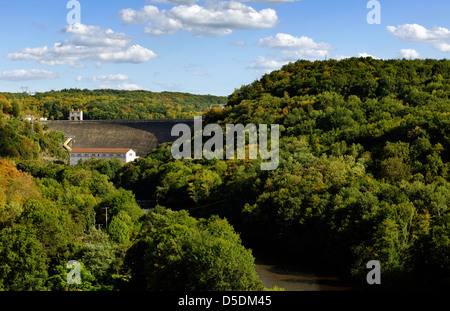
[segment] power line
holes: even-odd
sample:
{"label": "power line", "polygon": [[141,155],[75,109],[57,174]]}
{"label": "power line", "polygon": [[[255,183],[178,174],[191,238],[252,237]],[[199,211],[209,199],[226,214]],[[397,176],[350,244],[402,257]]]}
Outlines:
{"label": "power line", "polygon": [[215,205],[221,203],[228,201],[226,200],[222,200],[217,202],[204,205],[195,207],[194,208],[186,209],[184,210],[193,210],[209,206]]}

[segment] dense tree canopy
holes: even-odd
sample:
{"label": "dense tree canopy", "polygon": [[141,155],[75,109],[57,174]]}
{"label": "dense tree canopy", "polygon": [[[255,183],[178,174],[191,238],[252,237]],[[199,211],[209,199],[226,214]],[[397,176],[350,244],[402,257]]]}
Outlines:
{"label": "dense tree canopy", "polygon": [[127,261],[132,268],[134,282],[132,286],[138,289],[157,290],[193,291],[198,290],[206,291],[249,290],[259,290],[263,289],[254,269],[254,260],[250,251],[245,249],[241,244],[241,240],[227,221],[214,216],[207,220],[191,218],[186,211],[176,212],[159,207],[147,215],[143,219],[142,228],[136,242],[128,254]]}
{"label": "dense tree canopy", "polygon": [[447,247],[450,194],[449,172],[450,122],[450,62],[445,60],[377,60],[370,58],[353,58],[340,61],[300,61],[287,65],[236,91],[230,97],[226,109],[212,109],[204,114],[204,124],[279,124],[281,132],[280,151],[280,164],[277,170],[269,172],[259,170],[259,161],[175,160],[170,157],[170,146],[162,147],[145,158],[126,166],[115,178],[119,184],[134,191],[137,196],[176,210],[186,209],[199,218],[214,213],[228,218],[241,234],[246,244],[265,249],[270,245],[301,262],[315,263],[350,275],[365,284],[366,262],[375,259],[382,262],[384,283],[394,285],[449,285],[450,273]]}

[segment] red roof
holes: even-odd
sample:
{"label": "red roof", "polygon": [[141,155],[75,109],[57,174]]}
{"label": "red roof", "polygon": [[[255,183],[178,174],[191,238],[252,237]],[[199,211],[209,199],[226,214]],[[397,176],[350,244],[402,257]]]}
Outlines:
{"label": "red roof", "polygon": [[109,153],[124,154],[128,153],[128,152],[133,149],[117,148],[75,148],[71,150],[71,153]]}

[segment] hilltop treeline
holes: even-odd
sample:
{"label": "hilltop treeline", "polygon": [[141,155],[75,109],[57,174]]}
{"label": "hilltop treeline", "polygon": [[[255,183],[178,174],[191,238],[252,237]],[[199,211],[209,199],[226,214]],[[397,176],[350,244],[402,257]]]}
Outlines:
{"label": "hilltop treeline", "polygon": [[228,98],[209,95],[196,95],[184,93],[168,92],[157,93],[146,91],[95,90],[66,89],[61,91],[52,91],[41,93],[37,93],[33,96],[21,93],[4,93],[0,100],[0,109],[14,116],[23,115],[32,115],[47,118],[51,120],[67,120],[72,109],[80,109],[84,111],[84,120],[140,119],[165,119],[192,118],[213,106],[226,104]]}
{"label": "hilltop treeline", "polygon": [[343,273],[365,285],[368,260],[381,261],[383,286],[449,286],[450,274],[450,185],[449,181],[450,113],[450,60],[377,60],[370,58],[352,58],[339,61],[300,61],[289,64],[236,91],[231,95],[226,110],[214,109],[204,114],[204,124],[279,124],[281,133],[280,148],[280,164],[277,170],[268,172],[259,170],[259,161],[216,161],[172,160],[169,146],[163,147],[135,163],[128,164],[116,177],[119,184],[138,195],[175,210],[186,209],[198,217],[215,213],[228,219],[242,234],[244,241],[254,249],[277,254],[284,258],[290,258],[299,265],[314,264],[321,268]]}

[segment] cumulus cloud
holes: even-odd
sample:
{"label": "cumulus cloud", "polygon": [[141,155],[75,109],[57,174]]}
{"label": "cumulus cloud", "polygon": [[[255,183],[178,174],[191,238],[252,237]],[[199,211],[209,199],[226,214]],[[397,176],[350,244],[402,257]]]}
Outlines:
{"label": "cumulus cloud", "polygon": [[256,69],[257,71],[264,72],[268,72],[279,69],[288,62],[278,59],[272,59],[261,56],[259,57],[258,57],[256,61],[252,62],[249,66],[249,68]]}
{"label": "cumulus cloud", "polygon": [[129,91],[136,90],[147,90],[147,88],[133,83],[128,83],[124,82],[118,86],[119,89],[126,90],[131,90]]}
{"label": "cumulus cloud", "polygon": [[303,49],[308,50],[306,49],[317,50],[328,50],[332,48],[329,44],[325,43],[317,43],[312,39],[304,36],[300,37],[296,37],[289,34],[282,33],[278,33],[274,36],[272,36],[261,38],[258,42],[259,45],[271,48],[286,49]]}
{"label": "cumulus cloud", "polygon": [[305,36],[297,37],[293,36],[289,34],[282,33],[278,33],[274,36],[271,36],[262,38],[258,41],[258,45],[265,47],[282,50],[281,54],[284,59],[289,61],[296,60],[301,58],[306,59],[316,59],[326,57],[329,53],[329,51],[334,48],[327,43],[317,43],[312,39]]}
{"label": "cumulus cloud", "polygon": [[147,88],[136,84],[131,82],[129,76],[124,74],[112,74],[108,75],[103,75],[87,77],[78,76],[76,79],[77,82],[83,82],[96,83],[98,84],[97,89],[109,89],[132,90],[147,90]]}
{"label": "cumulus cloud", "polygon": [[124,34],[115,32],[110,29],[107,29],[96,26],[89,26],[81,24],[67,25],[62,31],[62,33],[71,35],[68,39],[60,43],[56,43],[50,47],[47,46],[34,48],[26,48],[8,55],[9,60],[31,60],[36,61],[42,64],[54,66],[68,64],[75,67],[82,67],[81,61],[92,61],[98,63],[142,63],[158,56],[154,52],[139,45],[131,45],[131,39]]}
{"label": "cumulus cloud", "polygon": [[105,29],[101,27],[97,26],[92,26],[81,24],[66,25],[61,32],[73,35],[62,44],[71,46],[102,47],[125,47],[131,45],[131,39],[123,33],[116,33],[110,29]]}
{"label": "cumulus cloud", "polygon": [[126,25],[133,24],[144,24],[150,20],[150,19],[158,17],[160,13],[159,9],[158,8],[154,6],[149,5],[144,7],[139,11],[136,11],[130,8],[119,11],[118,15],[120,20],[122,24]]}
{"label": "cumulus cloud", "polygon": [[184,4],[172,7],[170,10],[159,10],[157,7],[149,5],[138,11],[130,9],[120,10],[119,17],[123,25],[133,24],[146,24],[145,33],[152,35],[159,35],[172,34],[182,30],[188,31],[200,35],[218,36],[230,34],[237,30],[260,29],[274,27],[278,22],[278,17],[275,10],[271,9],[265,9],[258,11],[240,2],[208,2],[204,7],[196,4],[190,5]]}
{"label": "cumulus cloud", "polygon": [[370,57],[374,59],[378,59],[378,58],[372,55],[365,52],[361,52],[363,53],[358,53],[358,57],[364,57],[362,58]]}
{"label": "cumulus cloud", "polygon": [[32,70],[22,70],[4,71],[0,73],[0,80],[17,81],[37,80],[50,79],[55,79],[59,77],[57,73],[47,71],[43,70],[34,69]]}
{"label": "cumulus cloud", "polygon": [[450,52],[450,45],[449,43],[441,42],[440,43],[436,43],[435,42],[434,47],[437,49],[442,52]]}
{"label": "cumulus cloud", "polygon": [[127,75],[121,74],[116,74],[114,75],[107,75],[95,76],[92,78],[94,82],[109,83],[124,81],[129,80],[129,78]]}
{"label": "cumulus cloud", "polygon": [[427,42],[432,44],[434,48],[442,52],[450,52],[450,30],[446,28],[436,26],[431,29],[428,29],[420,25],[416,24],[403,24],[405,25],[393,26],[387,26],[387,30],[395,36],[402,41],[409,42]]}
{"label": "cumulus cloud", "polygon": [[[281,33],[275,34],[277,35],[261,38],[257,43],[259,46],[266,47],[277,50],[280,50],[279,55],[272,58],[260,57],[249,65],[249,68],[255,69],[257,75],[275,70],[288,63],[296,61],[299,59],[306,59],[311,60],[322,59],[328,56],[333,47],[327,43],[317,43],[312,39],[304,36],[298,37],[289,34]],[[272,55],[276,55],[276,53],[272,53]]]}
{"label": "cumulus cloud", "polygon": [[393,26],[387,26],[387,30],[393,34],[398,38],[403,41],[410,42],[418,42],[439,40],[443,40],[450,39],[450,30],[443,27],[434,27],[430,30],[420,25],[416,24],[405,24],[397,27]]}
{"label": "cumulus cloud", "polygon": [[401,58],[412,59],[419,58],[420,56],[420,54],[414,49],[402,49],[399,51],[400,57]]}

